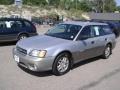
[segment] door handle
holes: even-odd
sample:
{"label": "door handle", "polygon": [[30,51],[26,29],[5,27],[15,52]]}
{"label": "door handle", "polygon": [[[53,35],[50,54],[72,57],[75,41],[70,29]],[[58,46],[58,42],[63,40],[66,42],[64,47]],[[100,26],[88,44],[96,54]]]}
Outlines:
{"label": "door handle", "polygon": [[96,41],[91,41],[91,44],[94,44],[95,42]]}

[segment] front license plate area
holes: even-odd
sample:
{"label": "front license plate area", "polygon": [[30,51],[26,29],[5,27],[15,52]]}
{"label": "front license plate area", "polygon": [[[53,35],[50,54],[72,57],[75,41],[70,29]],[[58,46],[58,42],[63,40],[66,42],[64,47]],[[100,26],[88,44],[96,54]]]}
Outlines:
{"label": "front license plate area", "polygon": [[15,55],[14,56],[15,61],[19,63],[19,56]]}

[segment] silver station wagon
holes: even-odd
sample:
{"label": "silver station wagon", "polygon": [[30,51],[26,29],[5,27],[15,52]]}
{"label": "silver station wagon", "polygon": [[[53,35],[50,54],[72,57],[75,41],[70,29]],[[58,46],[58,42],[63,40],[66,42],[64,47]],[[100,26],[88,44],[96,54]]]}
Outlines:
{"label": "silver station wagon", "polygon": [[112,50],[115,46],[115,36],[110,28],[106,23],[90,22],[84,22],[72,21],[68,21],[70,22],[65,22],[57,25],[53,27],[53,28],[49,30],[43,35],[32,37],[25,39],[22,40],[17,43],[15,48],[13,50],[13,54],[14,58],[18,65],[19,65],[33,71],[41,71],[52,70],[53,74],[58,75],[62,75],[68,72],[74,64],[87,59],[99,56],[101,56],[106,59],[112,54]]}

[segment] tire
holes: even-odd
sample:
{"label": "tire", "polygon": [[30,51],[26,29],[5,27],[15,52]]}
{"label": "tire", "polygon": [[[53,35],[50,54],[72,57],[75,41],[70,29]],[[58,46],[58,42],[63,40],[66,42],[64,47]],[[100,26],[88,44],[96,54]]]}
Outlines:
{"label": "tire", "polygon": [[18,41],[24,39],[28,37],[28,35],[26,34],[20,34],[18,38]]}
{"label": "tire", "polygon": [[102,56],[103,59],[108,59],[109,57],[112,53],[112,48],[110,44],[108,44],[105,48],[105,49]]}
{"label": "tire", "polygon": [[71,65],[71,59],[69,54],[67,53],[62,53],[58,55],[54,62],[52,69],[52,71],[54,75],[59,76],[63,75],[68,72],[70,71]]}

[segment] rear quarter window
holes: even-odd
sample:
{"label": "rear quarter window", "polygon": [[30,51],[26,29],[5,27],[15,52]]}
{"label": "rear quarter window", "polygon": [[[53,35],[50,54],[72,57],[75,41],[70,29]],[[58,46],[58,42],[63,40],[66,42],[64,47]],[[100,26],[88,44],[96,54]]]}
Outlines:
{"label": "rear quarter window", "polygon": [[31,27],[32,25],[30,22],[26,21],[24,21],[25,26],[27,27]]}
{"label": "rear quarter window", "polygon": [[113,33],[111,29],[108,25],[104,25],[103,27],[102,25],[102,30],[103,30],[105,34],[112,34]]}

